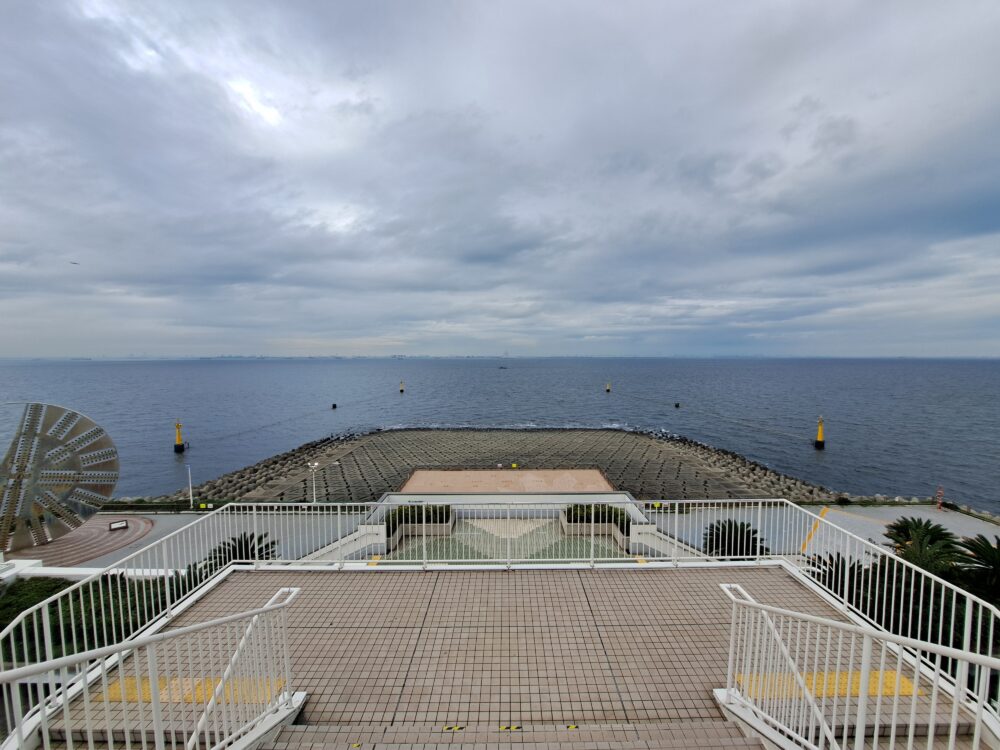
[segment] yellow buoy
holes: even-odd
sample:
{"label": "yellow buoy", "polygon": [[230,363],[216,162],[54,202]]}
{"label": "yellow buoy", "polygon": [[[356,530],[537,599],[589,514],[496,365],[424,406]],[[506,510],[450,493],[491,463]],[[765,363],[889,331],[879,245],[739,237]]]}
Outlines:
{"label": "yellow buoy", "polygon": [[175,423],[175,437],[174,452],[179,454],[184,452],[186,447],[183,438],[181,429],[183,425],[179,421]]}
{"label": "yellow buoy", "polygon": [[609,382],[607,382],[605,388],[606,393],[610,393],[611,391],[611,383]]}
{"label": "yellow buoy", "polygon": [[399,386],[399,391],[400,393],[404,393],[405,389],[405,385],[403,381],[401,379]]}
{"label": "yellow buoy", "polygon": [[822,450],[825,448],[824,427],[824,421],[821,415],[818,419],[817,431],[816,438],[814,442],[814,447],[818,450]]}

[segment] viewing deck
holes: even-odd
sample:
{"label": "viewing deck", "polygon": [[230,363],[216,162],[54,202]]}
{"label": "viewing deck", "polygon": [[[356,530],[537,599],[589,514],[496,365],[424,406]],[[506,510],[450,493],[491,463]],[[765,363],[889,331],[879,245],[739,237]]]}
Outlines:
{"label": "viewing deck", "polygon": [[302,591],[287,615],[295,686],[310,695],[299,721],[325,725],[408,725],[431,731],[450,725],[541,726],[703,720],[724,721],[711,692],[725,683],[732,605],[718,584],[738,583],[763,603],[787,605],[820,616],[839,618],[837,611],[777,566],[718,569],[489,571],[367,572],[235,572],[174,622],[176,628],[265,603],[280,587],[297,587]]}
{"label": "viewing deck", "polygon": [[126,745],[174,748],[254,747],[259,750],[465,747],[488,750],[515,745],[573,750],[764,747],[764,738],[788,748],[995,747],[1000,659],[993,657],[1000,613],[987,604],[785,500],[640,502],[620,492],[504,495],[388,494],[376,504],[228,505],[28,612],[0,643],[13,661],[4,673],[3,704],[15,723],[4,750],[39,732],[53,749],[84,741],[93,749]]}

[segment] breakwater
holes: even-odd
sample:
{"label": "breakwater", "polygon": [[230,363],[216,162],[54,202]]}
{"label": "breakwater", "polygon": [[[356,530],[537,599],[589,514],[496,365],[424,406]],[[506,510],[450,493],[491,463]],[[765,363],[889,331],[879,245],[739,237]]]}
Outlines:
{"label": "breakwater", "polygon": [[[312,476],[307,464],[317,461],[316,494],[319,501],[372,501],[389,491],[397,490],[416,468],[488,468],[515,463],[524,468],[598,468],[614,486],[644,500],[755,497],[782,497],[798,503],[931,502],[931,498],[851,495],[791,477],[738,454],[664,431],[599,429],[400,429],[342,434],[314,441],[197,486],[194,493],[199,502],[246,500],[269,501],[307,501],[312,499]],[[147,502],[183,502],[188,498],[185,490]]]}

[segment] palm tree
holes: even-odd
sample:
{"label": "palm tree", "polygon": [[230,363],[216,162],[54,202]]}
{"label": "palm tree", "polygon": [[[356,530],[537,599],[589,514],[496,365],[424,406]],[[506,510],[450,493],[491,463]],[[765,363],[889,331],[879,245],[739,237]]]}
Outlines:
{"label": "palm tree", "polygon": [[943,536],[936,531],[918,527],[912,534],[909,540],[896,548],[897,555],[902,559],[935,575],[947,579],[954,577],[957,565],[964,561],[965,557],[953,533],[946,531]]}
{"label": "palm tree", "polygon": [[729,519],[715,522],[705,529],[703,537],[703,550],[709,557],[723,557],[737,559],[749,559],[769,555],[770,551],[760,538],[756,529],[750,523]]}
{"label": "palm tree", "polygon": [[829,553],[825,556],[816,554],[809,557],[810,575],[823,586],[838,596],[842,597],[855,606],[859,606],[866,592],[870,570],[863,565],[862,561],[845,557],[840,553]]}
{"label": "palm tree", "polygon": [[960,542],[960,546],[965,552],[964,565],[967,585],[970,590],[995,604],[1000,603],[1000,536],[995,536],[995,542],[991,543],[985,535],[980,534],[971,538],[967,538]]}
{"label": "palm tree", "polygon": [[942,525],[929,520],[915,517],[902,517],[886,525],[885,536],[893,543],[893,547],[898,551],[907,545],[919,534],[929,543],[941,540],[948,541],[953,545],[957,543],[957,537]]}
{"label": "palm tree", "polygon": [[268,532],[263,532],[258,536],[250,532],[246,532],[234,537],[215,548],[206,559],[206,563],[215,570],[221,568],[233,561],[269,560],[276,558],[276,542],[268,540]]}

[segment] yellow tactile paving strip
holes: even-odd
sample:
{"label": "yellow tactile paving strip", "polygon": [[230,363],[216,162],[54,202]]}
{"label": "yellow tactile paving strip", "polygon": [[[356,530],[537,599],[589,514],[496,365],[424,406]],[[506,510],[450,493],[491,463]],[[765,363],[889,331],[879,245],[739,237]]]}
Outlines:
{"label": "yellow tactile paving strip", "polygon": [[[815,698],[840,697],[857,697],[861,696],[862,673],[858,671],[838,671],[834,672],[806,673],[802,675],[803,684]],[[801,691],[795,679],[789,674],[765,674],[737,675],[737,681],[743,693],[753,698],[768,697],[797,696]],[[908,697],[915,695],[913,681],[894,670],[874,671],[870,674],[867,696]],[[917,689],[916,695],[925,695],[923,689]]]}
{"label": "yellow tactile paving strip", "polygon": [[[213,695],[221,678],[174,678],[160,677],[157,685],[161,701],[168,703],[192,703],[204,705]],[[284,679],[253,679],[239,678],[228,682],[222,691],[221,702],[226,703],[256,702],[261,699],[268,700],[282,691]],[[141,699],[147,703],[152,697],[152,681],[146,677],[138,678],[130,676],[114,680],[110,683],[106,692],[99,692],[94,700],[102,702],[135,702]]]}

